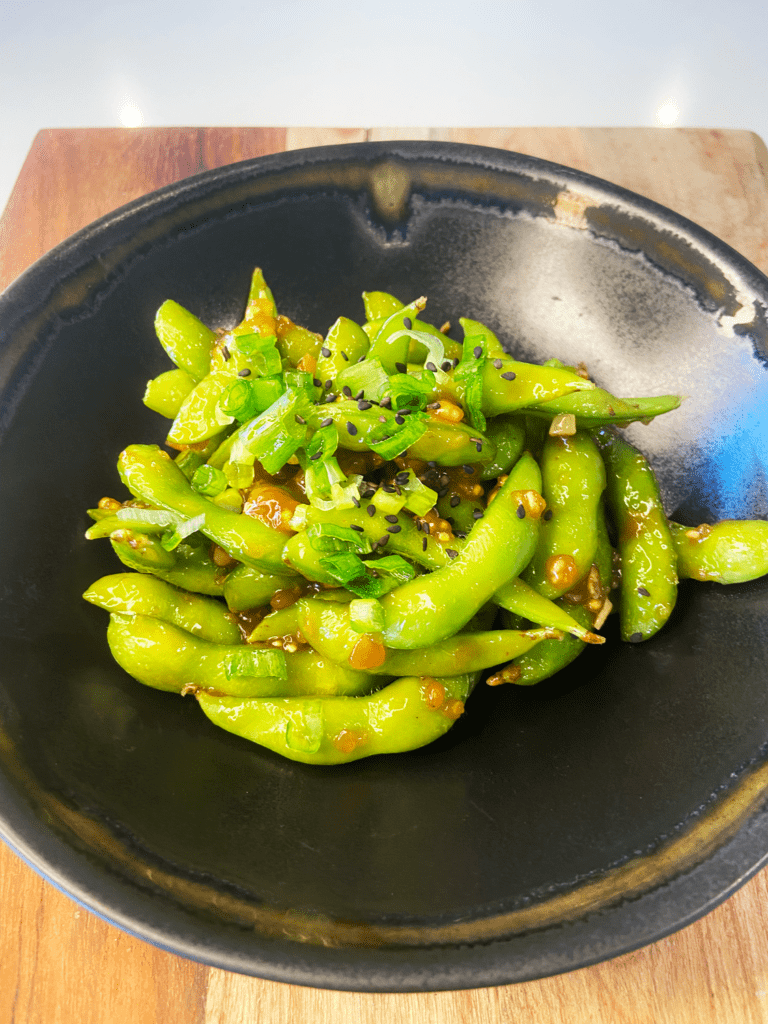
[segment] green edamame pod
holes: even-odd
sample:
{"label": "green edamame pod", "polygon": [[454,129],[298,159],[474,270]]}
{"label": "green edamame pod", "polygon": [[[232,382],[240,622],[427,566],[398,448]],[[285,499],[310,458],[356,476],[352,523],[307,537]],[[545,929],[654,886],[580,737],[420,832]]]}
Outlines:
{"label": "green edamame pod", "polygon": [[524,418],[513,414],[502,414],[488,420],[485,435],[495,448],[493,458],[483,468],[479,479],[483,482],[493,480],[503,474],[508,473],[526,447],[531,450],[526,444],[526,430]]}
{"label": "green edamame pod", "polygon": [[299,635],[300,621],[300,601],[284,608],[271,612],[255,627],[248,638],[248,643],[265,642],[273,639],[291,636],[295,637]]}
{"label": "green edamame pod", "polygon": [[257,519],[218,506],[193,490],[186,478],[167,455],[155,445],[131,445],[121,453],[118,463],[121,478],[131,492],[154,505],[192,518],[203,514],[204,520],[199,531],[220,546],[237,560],[267,572],[287,572],[281,556],[286,534],[266,526]]}
{"label": "green edamame pod", "polygon": [[306,357],[317,360],[323,341],[323,336],[294,323],[287,317],[281,315],[277,317],[276,326],[277,347],[281,357],[295,367]]}
{"label": "green edamame pod", "polygon": [[169,419],[174,419],[186,398],[195,387],[196,381],[184,370],[176,368],[161,374],[148,382],[146,386],[143,402],[148,408]]}
{"label": "green edamame pod", "polygon": [[207,641],[223,644],[236,644],[242,641],[240,631],[224,605],[213,599],[179,589],[156,577],[138,573],[121,573],[103,577],[96,581],[83,595],[84,599],[110,612],[141,615],[163,620]]}
{"label": "green edamame pod", "polygon": [[519,577],[504,584],[493,597],[494,602],[513,615],[549,628],[568,633],[587,643],[604,643],[604,638],[592,632],[579,620],[570,615],[562,605],[544,597]]}
{"label": "green edamame pod", "polygon": [[369,340],[362,328],[349,318],[339,317],[331,327],[320,349],[314,376],[325,386],[326,382],[333,382],[340,371],[349,365],[354,364],[369,351]]}
{"label": "green edamame pod", "polygon": [[231,373],[219,371],[207,374],[186,397],[182,403],[167,436],[167,443],[173,447],[197,444],[217,436],[226,427],[234,423],[234,417],[226,414],[219,407],[219,401],[226,390],[236,378]]}
{"label": "green edamame pod", "polygon": [[[481,671],[522,654],[553,634],[552,629],[534,629],[522,631],[504,630],[460,633],[432,646],[411,650],[385,650],[384,659],[380,665],[369,667],[368,671],[375,674],[432,676],[439,677],[459,673]],[[349,607],[310,599],[299,601],[299,630],[316,651],[341,664],[346,664],[362,636],[350,626]]]}
{"label": "green edamame pod", "polygon": [[484,514],[473,528],[462,551],[457,553],[451,564],[400,586],[381,599],[386,624],[382,636],[386,646],[401,649],[429,646],[449,637],[462,627],[494,594],[507,580],[516,577],[532,556],[538,538],[539,520],[544,504],[541,494],[541,475],[535,460],[525,452]]}
{"label": "green edamame pod", "polygon": [[296,582],[296,575],[288,575],[267,573],[242,564],[230,572],[224,581],[223,594],[230,611],[242,611],[262,607],[269,604],[272,598],[278,591],[291,588]]}
{"label": "green edamame pod", "polygon": [[140,573],[150,573],[171,584],[192,592],[214,596],[221,596],[223,592],[223,581],[222,570],[213,563],[208,550],[211,545],[183,542],[171,551],[166,551],[158,539],[148,534],[122,528],[110,533],[110,542],[115,553],[124,565]]}
{"label": "green edamame pod", "polygon": [[625,641],[638,642],[653,636],[666,622],[675,605],[677,593],[677,555],[652,469],[640,452],[608,428],[600,428],[592,433],[605,461],[607,476],[607,499],[617,529],[622,581],[620,620],[622,637]]}
{"label": "green edamame pod", "polygon": [[196,381],[201,380],[210,370],[211,351],[217,336],[189,311],[172,300],[167,300],[158,309],[155,319],[155,328],[157,336],[166,352],[179,369],[186,371]]}
{"label": "green edamame pod", "polygon": [[372,292],[363,292],[362,295],[366,319],[367,321],[382,320],[390,316],[394,313],[403,308],[404,304],[394,296],[388,293],[379,291]]}
{"label": "green edamame pod", "polygon": [[116,661],[127,673],[146,685],[162,690],[179,693],[186,687],[201,687],[213,692],[236,696],[255,696],[284,692],[287,670],[283,653],[274,649],[258,649],[246,644],[219,644],[202,639],[172,624],[149,616],[111,613],[107,636],[110,648]]}
{"label": "green edamame pod", "polygon": [[606,482],[605,468],[600,453],[588,434],[579,431],[573,436],[548,436],[544,444],[541,459],[543,496],[547,503],[547,509],[543,516],[538,545],[531,561],[522,574],[524,580],[546,598],[555,599],[570,589],[590,570],[597,548],[598,509]]}
{"label": "green edamame pod", "polygon": [[670,521],[669,525],[677,557],[678,575],[682,578],[689,578],[726,584],[745,582],[756,579],[768,573],[768,522],[760,520],[724,520],[711,525],[703,524],[695,528],[689,528]]}
{"label": "green edamame pod", "polygon": [[403,752],[419,748],[442,736],[463,712],[464,702],[477,681],[477,675],[443,677],[439,682],[411,677],[399,679],[368,697],[336,697],[323,699],[266,699],[248,700],[217,698],[199,692],[197,699],[206,716],[216,725],[289,758],[311,764],[338,764],[377,754]]}
{"label": "green edamame pod", "polygon": [[682,400],[680,396],[674,395],[620,399],[599,388],[593,390],[571,393],[546,402],[526,408],[526,412],[535,416],[550,419],[557,415],[572,414],[576,417],[577,426],[585,428],[595,428],[608,425],[625,426],[633,422],[650,419],[678,408]]}

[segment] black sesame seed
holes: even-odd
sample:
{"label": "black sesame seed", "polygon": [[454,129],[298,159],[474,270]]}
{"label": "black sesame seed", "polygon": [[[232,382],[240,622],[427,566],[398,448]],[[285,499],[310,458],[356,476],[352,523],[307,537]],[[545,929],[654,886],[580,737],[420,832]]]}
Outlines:
{"label": "black sesame seed", "polygon": [[314,461],[320,458],[322,454],[322,452],[317,452],[310,456],[310,460]]}
{"label": "black sesame seed", "polygon": [[642,587],[638,587],[638,594],[645,597],[649,597],[650,593],[646,588],[641,586]]}
{"label": "black sesame seed", "polygon": [[345,361],[349,361],[349,357],[346,352],[342,350],[340,353],[343,358]]}
{"label": "black sesame seed", "polygon": [[476,445],[476,451],[481,454],[483,446],[481,442],[477,440]]}
{"label": "black sesame seed", "polygon": [[402,531],[402,527],[399,525],[394,525],[387,527],[387,532],[390,534],[396,534]]}
{"label": "black sesame seed", "polygon": [[468,475],[474,475],[474,466],[466,464],[462,466],[462,468],[464,473]]}
{"label": "black sesame seed", "polygon": [[372,517],[375,515],[376,511],[375,505],[371,504],[367,506],[366,511],[369,516]]}
{"label": "black sesame seed", "polygon": [[519,519],[525,519],[525,507],[521,504],[517,507],[516,514]]}
{"label": "black sesame seed", "polygon": [[503,364],[501,359],[497,358],[493,360],[493,366],[497,369],[501,369]]}
{"label": "black sesame seed", "polygon": [[484,514],[482,510],[478,508],[479,509],[474,509],[472,514],[474,519],[478,520],[482,518]]}
{"label": "black sesame seed", "polygon": [[407,371],[407,365],[401,362],[395,362],[395,368],[398,373],[405,374]]}
{"label": "black sesame seed", "polygon": [[372,407],[372,403],[368,401],[360,399],[357,404],[360,411],[366,411]]}
{"label": "black sesame seed", "polygon": [[244,368],[239,371],[238,372],[238,376],[241,377],[246,377],[250,376],[251,372],[251,370],[247,368]]}
{"label": "black sesame seed", "polygon": [[630,643],[636,643],[642,641],[643,637],[642,632],[635,632],[628,638]]}
{"label": "black sesame seed", "polygon": [[395,480],[398,484],[403,485],[407,484],[409,477],[409,473],[406,471],[396,474]]}
{"label": "black sesame seed", "polygon": [[392,514],[388,514],[384,516],[384,517],[387,522],[392,523],[397,523],[398,519],[397,515]]}
{"label": "black sesame seed", "polygon": [[333,393],[329,393],[329,394],[325,396],[325,402],[327,403],[331,403],[335,402],[337,396]]}
{"label": "black sesame seed", "polygon": [[313,378],[313,385],[316,387],[322,387],[322,381],[316,378]]}
{"label": "black sesame seed", "polygon": [[437,465],[438,464],[434,461],[431,461],[427,462],[427,467],[430,469],[435,469]]}
{"label": "black sesame seed", "polygon": [[384,491],[388,493],[396,493],[396,489],[395,486],[389,483],[383,483],[381,486]]}
{"label": "black sesame seed", "polygon": [[391,401],[392,401],[390,396],[386,396],[380,403],[381,407],[388,409],[391,408]]}
{"label": "black sesame seed", "polygon": [[454,508],[460,504],[461,499],[458,494],[453,494],[450,499],[450,506]]}
{"label": "black sesame seed", "polygon": [[360,400],[364,398],[364,391],[362,388],[355,396],[355,400]]}
{"label": "black sesame seed", "polygon": [[553,514],[552,509],[546,509],[543,514],[542,517],[545,522],[551,520]]}
{"label": "black sesame seed", "polygon": [[351,524],[351,529],[355,531],[360,533],[364,532],[364,528],[361,526],[357,524]]}
{"label": "black sesame seed", "polygon": [[222,354],[225,360],[229,360],[231,356],[230,352],[227,346],[225,345],[223,346],[222,347]]}
{"label": "black sesame seed", "polygon": [[350,398],[352,397],[351,387],[345,385],[342,389],[342,392],[345,397]]}
{"label": "black sesame seed", "polygon": [[378,539],[377,543],[381,546],[383,546],[387,544],[389,540],[389,535],[386,535]]}
{"label": "black sesame seed", "polygon": [[452,368],[452,364],[450,360],[446,360],[441,363],[441,369],[445,372],[449,372]]}
{"label": "black sesame seed", "polygon": [[422,538],[422,550],[426,552],[428,544],[428,539],[429,538],[426,537]]}
{"label": "black sesame seed", "polygon": [[412,329],[412,320],[408,317],[403,317],[403,325],[405,329],[410,330]]}
{"label": "black sesame seed", "polygon": [[429,361],[425,363],[425,368],[430,371],[433,372],[437,372],[437,368],[433,361]]}
{"label": "black sesame seed", "polygon": [[401,416],[410,416],[412,413],[412,409],[408,408],[398,410],[398,412]]}
{"label": "black sesame seed", "polygon": [[350,499],[351,499],[355,507],[360,508],[360,502],[354,495],[350,495]]}
{"label": "black sesame seed", "polygon": [[452,559],[458,557],[458,553],[456,550],[452,549],[446,549],[446,554]]}
{"label": "black sesame seed", "polygon": [[366,357],[366,355],[362,355],[358,360],[358,363],[365,361]]}
{"label": "black sesame seed", "polygon": [[400,425],[404,424],[405,420],[403,416],[399,413],[398,412],[395,416],[395,422],[399,425]]}
{"label": "black sesame seed", "polygon": [[516,374],[512,371],[508,371],[501,374],[502,379],[510,381],[514,380],[516,378]]}
{"label": "black sesame seed", "polygon": [[332,388],[333,381],[329,379],[325,381],[324,387],[326,391],[328,391]]}
{"label": "black sesame seed", "polygon": [[328,347],[324,346],[321,349],[321,355],[326,358],[330,357],[331,355],[331,351]]}
{"label": "black sesame seed", "polygon": [[327,418],[321,421],[320,426],[321,428],[329,426],[333,423],[333,419],[330,417]]}
{"label": "black sesame seed", "polygon": [[481,357],[483,351],[482,346],[477,345],[473,350],[473,355],[476,359]]}
{"label": "black sesame seed", "polygon": [[351,436],[355,436],[358,433],[357,428],[351,421],[347,421],[346,426],[347,431]]}
{"label": "black sesame seed", "polygon": [[301,415],[297,414],[295,414],[295,421],[301,425],[306,425],[306,421]]}

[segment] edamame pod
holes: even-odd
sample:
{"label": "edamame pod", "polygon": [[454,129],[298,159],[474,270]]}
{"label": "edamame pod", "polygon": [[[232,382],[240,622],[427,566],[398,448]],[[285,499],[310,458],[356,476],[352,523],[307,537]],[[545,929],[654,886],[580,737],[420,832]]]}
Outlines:
{"label": "edamame pod", "polygon": [[454,635],[482,607],[507,580],[516,577],[532,556],[538,538],[539,519],[545,507],[541,494],[541,474],[535,460],[525,452],[484,514],[472,530],[462,551],[457,553],[451,564],[400,586],[382,598],[386,626],[382,633],[384,645],[402,650],[428,646]]}
{"label": "edamame pod", "polygon": [[654,475],[645,457],[632,446],[608,428],[600,428],[592,433],[605,461],[607,476],[607,499],[617,529],[622,581],[620,621],[622,639],[629,642],[639,642],[653,636],[666,622],[675,606],[677,594],[677,555]]}
{"label": "edamame pod", "polygon": [[193,490],[186,478],[167,455],[155,445],[131,445],[121,453],[118,464],[121,477],[130,491],[159,508],[177,512],[190,518],[203,514],[204,520],[199,531],[225,550],[235,559],[253,567],[268,572],[285,572],[286,568],[281,558],[286,533],[267,527],[257,519],[218,506]]}
{"label": "edamame pod", "polygon": [[211,643],[167,622],[147,616],[112,613],[107,635],[110,648],[116,661],[127,673],[146,685],[158,689],[179,693],[187,687],[202,687],[213,692],[231,695],[254,696],[284,691],[283,683],[288,676],[283,652],[272,649],[261,650],[243,643],[233,644]]}
{"label": "edamame pod", "polygon": [[711,525],[703,524],[695,528],[688,528],[674,522],[669,523],[677,560],[678,573],[680,577],[726,584],[745,582],[756,579],[768,573],[768,522],[761,520],[724,520]]}
{"label": "edamame pod", "polygon": [[377,754],[411,751],[432,742],[447,732],[464,711],[464,703],[477,681],[477,675],[458,675],[437,680],[412,677],[398,679],[368,697],[337,697],[322,699],[257,699],[215,698],[199,692],[197,699],[203,711],[214,724],[291,759],[306,763],[326,765],[343,763]]}
{"label": "edamame pod", "polygon": [[221,644],[237,644],[242,642],[240,630],[224,605],[212,598],[186,592],[158,578],[141,573],[121,573],[103,577],[96,581],[83,595],[84,599],[110,612],[148,616],[174,625],[204,640]]}
{"label": "edamame pod", "polygon": [[594,559],[597,548],[597,512],[606,484],[605,468],[600,453],[588,434],[579,431],[573,436],[548,436],[544,444],[541,459],[543,496],[547,503],[547,511],[543,514],[538,546],[531,561],[522,574],[524,580],[544,597],[555,599],[573,587],[588,571]]}

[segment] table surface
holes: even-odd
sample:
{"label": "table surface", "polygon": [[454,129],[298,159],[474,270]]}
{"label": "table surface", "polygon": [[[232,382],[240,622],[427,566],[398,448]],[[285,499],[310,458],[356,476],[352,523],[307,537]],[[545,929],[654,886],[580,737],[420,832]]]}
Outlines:
{"label": "table surface", "polygon": [[[0,843],[0,1024],[280,1024],[296,1021],[330,1024],[350,1020],[364,1024],[495,1024],[523,1020],[530,1024],[707,1024],[768,1022],[768,868],[699,922],[659,942],[602,964],[538,982],[461,992],[399,995],[339,993],[262,981],[193,963],[155,948],[111,926],[63,896]],[[98,217],[146,193],[197,172],[247,158],[308,146],[369,140],[440,139],[499,147],[559,162],[599,176],[659,201],[709,229],[768,274],[768,150],[753,132],[698,129],[498,128],[477,129],[118,128],[44,130],[36,137],[0,223],[0,287],[4,287],[54,245]]]}

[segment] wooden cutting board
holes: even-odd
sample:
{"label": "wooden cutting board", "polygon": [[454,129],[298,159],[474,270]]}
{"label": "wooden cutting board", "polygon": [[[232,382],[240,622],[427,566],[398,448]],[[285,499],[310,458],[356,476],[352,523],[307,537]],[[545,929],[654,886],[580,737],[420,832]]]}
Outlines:
{"label": "wooden cutting board", "polygon": [[[768,872],[761,872],[730,899],[696,924],[655,944],[603,964],[541,981],[453,993],[378,995],[330,992],[262,981],[199,965],[159,950],[107,924],[52,888],[0,843],[0,1024],[342,1024],[508,1024],[756,1024],[768,1020]],[[597,175],[663,203],[709,229],[768,274],[768,150],[759,138],[750,132],[695,129],[462,128],[354,129],[290,128],[151,128],[44,130],[35,139],[0,223],[0,287],[5,287],[32,262],[80,227],[139,196],[197,172],[246,158],[308,146],[370,140],[439,139],[505,148],[559,162]]]}

